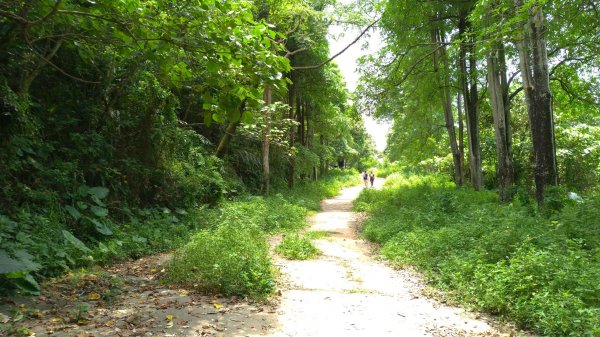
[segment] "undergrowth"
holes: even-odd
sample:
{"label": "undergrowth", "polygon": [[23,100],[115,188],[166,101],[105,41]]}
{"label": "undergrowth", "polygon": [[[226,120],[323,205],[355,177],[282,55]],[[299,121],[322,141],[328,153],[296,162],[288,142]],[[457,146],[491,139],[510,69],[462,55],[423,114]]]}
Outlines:
{"label": "undergrowth", "polygon": [[[219,288],[214,283],[206,282],[210,277],[203,278],[205,291],[229,293],[245,293],[252,295],[270,292],[270,260],[259,257],[264,253],[262,243],[246,244],[248,240],[264,241],[264,235],[272,233],[297,231],[306,225],[305,217],[309,211],[318,209],[320,199],[336,194],[339,189],[354,183],[356,172],[333,170],[331,174],[316,182],[303,182],[293,191],[277,191],[269,197],[243,195],[231,200],[222,199],[212,207],[205,203],[198,204],[192,201],[185,207],[130,208],[111,204],[109,188],[81,186],[69,197],[72,201],[67,205],[60,205],[60,199],[46,201],[51,207],[38,211],[21,212],[11,217],[0,214],[0,295],[8,295],[16,293],[36,295],[41,292],[38,280],[60,275],[69,270],[177,249],[191,242],[180,254],[190,254],[201,260],[193,260],[200,265],[207,266],[206,261],[213,259],[212,267],[203,271],[209,275],[222,274]],[[199,272],[188,273],[173,275],[175,282],[195,284]],[[189,245],[209,249],[226,249],[221,256],[217,253],[194,255]],[[218,272],[219,268],[235,270],[246,275],[242,287],[237,279],[224,272]],[[225,233],[238,241],[217,241],[212,245],[204,245],[199,242],[210,241]],[[229,251],[249,259],[246,264],[239,263],[229,257]],[[247,229],[255,227],[263,236],[253,236]]]}
{"label": "undergrowth", "polygon": [[256,298],[260,298],[269,294],[274,290],[274,275],[269,255],[268,246],[265,234],[259,226],[253,224],[245,219],[239,219],[223,223],[211,230],[203,230],[196,234],[189,243],[176,252],[168,268],[167,281],[171,283],[187,284],[204,292],[228,295],[246,295]]}
{"label": "undergrowth", "polygon": [[[210,223],[210,227],[201,231],[193,237],[190,242],[176,252],[167,272],[166,282],[195,288],[206,293],[214,293],[244,295],[259,299],[266,297],[274,290],[274,275],[272,263],[269,257],[267,240],[268,234],[279,233],[287,233],[288,240],[298,235],[294,233],[307,226],[306,217],[309,211],[317,209],[321,199],[337,194],[340,188],[354,183],[358,174],[354,171],[334,171],[331,175],[319,181],[305,184],[292,192],[280,193],[267,197],[253,196],[230,202],[225,202],[218,208],[206,213],[205,220]],[[287,249],[298,257],[313,254],[304,245],[303,239],[294,240]]]}
{"label": "undergrowth", "polygon": [[478,192],[467,189],[458,189],[444,177],[432,176],[410,176],[392,175],[386,182],[386,188],[382,190],[365,189],[355,203],[355,209],[368,212],[372,215],[366,220],[363,233],[367,239],[382,244],[381,254],[398,266],[412,265],[425,272],[431,283],[446,291],[457,300],[490,313],[502,315],[517,322],[522,326],[547,336],[600,336],[600,237],[600,196],[589,196],[577,201],[555,195],[553,203],[559,206],[539,212],[534,203],[523,194],[509,205],[499,205],[495,194],[491,192]]}
{"label": "undergrowth", "polygon": [[321,253],[317,247],[313,244],[311,240],[308,236],[304,236],[297,234],[293,234],[284,236],[281,243],[276,247],[276,252],[281,255],[289,259],[294,260],[305,260],[313,258],[320,255]]}

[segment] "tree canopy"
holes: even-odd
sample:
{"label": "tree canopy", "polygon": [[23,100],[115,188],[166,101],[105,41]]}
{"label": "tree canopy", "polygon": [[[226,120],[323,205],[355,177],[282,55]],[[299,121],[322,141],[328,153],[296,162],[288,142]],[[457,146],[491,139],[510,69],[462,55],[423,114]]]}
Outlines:
{"label": "tree canopy", "polygon": [[480,188],[482,182],[488,189],[498,188],[503,201],[509,201],[518,188],[535,188],[537,201],[543,203],[546,186],[560,185],[579,192],[589,191],[598,186],[600,154],[597,150],[598,136],[598,76],[600,72],[597,53],[598,32],[594,28],[598,20],[597,4],[586,1],[497,1],[439,1],[435,2],[381,1],[377,6],[381,21],[380,28],[385,44],[378,54],[362,59],[362,79],[358,90],[359,106],[368,107],[375,116],[393,121],[393,130],[388,139],[387,153],[390,159],[416,165],[434,157],[455,159],[439,168],[451,170],[458,184],[464,175],[473,187]]}
{"label": "tree canopy", "polygon": [[[251,193],[269,193],[269,184],[280,192],[298,181],[302,184],[318,179],[342,159],[355,166],[373,151],[358,113],[349,104],[349,95],[337,66],[329,61],[328,28],[332,21],[328,10],[334,1],[227,1],[201,0],[167,1],[9,0],[0,2],[0,191],[0,254],[12,263],[0,267],[0,290],[15,288],[37,292],[34,276],[51,276],[94,259],[106,259],[126,245],[150,247],[170,240],[141,234],[131,225],[177,213],[160,221],[162,227],[184,215]],[[316,66],[311,69],[293,70],[300,66]]]}

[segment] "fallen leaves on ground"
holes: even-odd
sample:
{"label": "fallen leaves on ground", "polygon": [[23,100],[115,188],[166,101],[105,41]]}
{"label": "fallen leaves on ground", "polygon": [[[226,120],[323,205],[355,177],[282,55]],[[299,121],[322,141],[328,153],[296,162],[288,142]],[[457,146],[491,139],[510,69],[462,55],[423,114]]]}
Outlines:
{"label": "fallen leaves on ground", "polygon": [[[8,336],[22,337],[34,335],[38,337],[49,336],[69,336],[73,337],[104,336],[186,336],[210,336],[215,337],[233,329],[232,324],[241,331],[257,329],[264,330],[271,326],[269,320],[262,314],[273,310],[258,310],[246,301],[235,298],[217,298],[196,294],[187,289],[170,289],[160,284],[159,277],[164,271],[163,265],[168,261],[168,254],[142,258],[136,261],[125,261],[107,268],[69,274],[46,283],[43,287],[43,293],[38,298],[15,298],[10,302],[0,303],[0,324],[10,325],[11,331],[21,331],[17,333],[9,332]],[[224,315],[235,315],[233,320],[226,319]],[[0,335],[4,336],[4,330],[0,330]]]}

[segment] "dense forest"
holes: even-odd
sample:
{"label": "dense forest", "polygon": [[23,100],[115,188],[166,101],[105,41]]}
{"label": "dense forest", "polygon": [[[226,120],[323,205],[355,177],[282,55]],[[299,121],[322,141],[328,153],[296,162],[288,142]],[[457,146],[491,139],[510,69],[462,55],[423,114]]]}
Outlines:
{"label": "dense forest", "polygon": [[331,16],[324,11],[331,1],[152,1],[6,0],[0,2],[0,184],[0,289],[4,292],[17,289],[34,294],[39,291],[38,278],[58,275],[74,267],[175,248],[194,230],[212,225],[207,214],[209,208],[253,194],[270,195],[319,179],[339,162],[362,169],[374,150],[359,114],[349,103],[349,95],[336,64],[330,62],[326,36]]}
{"label": "dense forest", "polygon": [[[365,188],[353,207],[369,214],[361,230],[364,237],[381,245],[381,254],[397,267],[412,266],[423,272],[430,284],[442,290],[444,300],[496,315],[544,336],[600,336],[600,3],[595,0],[478,0],[394,1],[276,0],[132,0],[110,1],[74,0],[0,0],[0,296],[39,295],[43,282],[71,271],[162,252],[173,252],[162,282],[192,287],[206,293],[265,299],[274,293],[277,274],[270,258],[269,236],[303,230],[308,212],[320,210],[319,200],[361,181],[357,170],[375,170],[378,177],[388,176],[383,190]],[[355,92],[349,92],[328,43],[330,27],[342,25],[359,42],[364,35],[382,38],[380,51],[360,58],[360,82]],[[386,149],[380,162],[363,120],[364,113],[393,124]],[[280,254],[312,256],[309,237],[291,236],[278,248]],[[98,298],[113,298],[112,293],[98,294]]]}

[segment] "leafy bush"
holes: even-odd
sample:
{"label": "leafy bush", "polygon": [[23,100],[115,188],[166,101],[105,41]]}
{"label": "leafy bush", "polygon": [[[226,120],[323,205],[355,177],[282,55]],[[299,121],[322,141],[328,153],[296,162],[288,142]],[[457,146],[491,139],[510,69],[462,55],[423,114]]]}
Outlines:
{"label": "leafy bush", "polygon": [[396,174],[388,177],[384,191],[364,190],[355,203],[355,208],[370,212],[370,217],[365,221],[363,233],[367,239],[383,244],[381,254],[397,265],[413,265],[425,272],[431,282],[442,289],[450,291],[457,299],[489,312],[503,315],[546,336],[599,336],[598,321],[600,307],[600,236],[600,209],[598,196],[589,196],[574,200],[567,198],[565,192],[559,189],[552,190],[552,204],[538,213],[526,199],[518,200],[508,205],[499,205],[495,193],[456,188],[442,176],[404,176]]}
{"label": "leafy bush", "polygon": [[309,238],[297,234],[293,234],[284,236],[282,241],[276,248],[276,252],[289,259],[294,260],[304,260],[313,258],[321,254],[321,252],[314,245]]}
{"label": "leafy bush", "polygon": [[246,295],[256,298],[265,297],[273,291],[275,286],[274,277],[265,235],[259,227],[244,223],[226,223],[214,229],[201,231],[193,237],[191,241],[175,254],[169,268],[167,281],[192,286],[209,293],[221,293],[227,295]]}
{"label": "leafy bush", "polygon": [[406,167],[400,163],[402,162],[397,161],[391,162],[386,158],[382,163],[377,166],[377,176],[382,177],[387,177],[395,173],[403,172],[404,168]]}
{"label": "leafy bush", "polygon": [[289,202],[280,194],[266,198],[258,196],[247,197],[246,200],[231,202],[222,204],[220,208],[215,211],[216,216],[215,223],[242,221],[258,225],[264,231],[270,233],[293,230],[303,228],[307,223],[305,219],[307,212],[305,208],[293,204]]}

